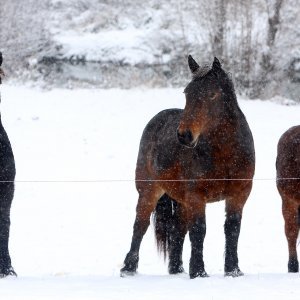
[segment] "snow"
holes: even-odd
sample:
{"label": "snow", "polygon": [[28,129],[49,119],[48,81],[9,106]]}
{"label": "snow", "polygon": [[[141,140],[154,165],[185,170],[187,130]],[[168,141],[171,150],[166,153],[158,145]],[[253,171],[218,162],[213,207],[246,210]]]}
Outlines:
{"label": "snow", "polygon": [[126,30],[109,30],[96,33],[88,33],[81,35],[75,32],[65,32],[59,35],[55,36],[54,40],[59,44],[63,45],[65,49],[63,56],[67,58],[74,56],[83,57],[88,61],[94,61],[111,62],[117,60],[117,61],[133,65],[143,63],[154,64],[157,60],[155,52],[149,50],[149,45],[147,45],[147,36],[144,30],[130,28]]}
{"label": "snow", "polygon": [[[145,6],[138,3],[108,3],[96,1],[90,1],[84,5],[76,0],[74,1],[65,2],[52,1],[52,10],[50,10],[50,17],[47,23],[47,27],[52,37],[51,41],[56,47],[52,48],[51,56],[62,58],[68,60],[76,57],[80,58],[84,57],[87,62],[94,62],[124,64],[135,66],[144,64],[149,65],[167,63],[174,57],[169,55],[171,51],[170,47],[174,47],[171,39],[179,39],[182,33],[178,29],[173,19],[169,21],[171,15],[174,9],[172,5],[168,4],[162,4],[157,7],[152,1]],[[167,6],[168,13],[164,12],[161,6]],[[171,33],[170,29],[170,25],[173,29]]]}
{"label": "snow", "polygon": [[[10,249],[13,265],[19,277],[0,279],[0,299],[28,299],[165,299],[300,299],[299,274],[287,274],[287,245],[284,234],[280,198],[275,185],[275,162],[277,141],[284,131],[299,123],[300,106],[286,106],[270,101],[250,101],[239,99],[239,103],[247,118],[254,137],[257,161],[254,187],[244,210],[239,247],[240,267],[246,276],[238,278],[223,278],[224,252],[224,203],[209,204],[207,208],[207,232],[204,247],[204,259],[209,278],[190,280],[187,274],[176,276],[168,275],[163,259],[157,255],[152,227],[145,235],[140,252],[139,275],[128,278],[120,278],[119,274],[125,255],[129,249],[137,199],[137,194],[133,180],[140,136],[145,125],[154,114],[165,108],[184,106],[183,89],[81,90],[54,89],[50,91],[3,85],[1,109],[3,123],[9,135],[15,154],[17,170],[16,191],[11,213],[11,230]],[[184,248],[184,268],[188,270],[190,246],[187,238]]]}

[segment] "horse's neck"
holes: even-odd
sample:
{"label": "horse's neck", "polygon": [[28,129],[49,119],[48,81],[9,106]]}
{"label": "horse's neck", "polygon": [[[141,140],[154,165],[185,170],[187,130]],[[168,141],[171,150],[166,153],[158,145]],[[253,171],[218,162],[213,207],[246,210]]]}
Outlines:
{"label": "horse's neck", "polygon": [[236,114],[232,114],[229,119],[228,116],[221,117],[213,126],[212,125],[205,135],[215,143],[213,144],[219,144],[221,148],[222,147],[226,146],[231,139],[231,137],[235,135],[240,132],[241,128],[241,122],[243,122],[243,120],[244,116],[239,116],[239,114],[235,115]]}
{"label": "horse's neck", "polygon": [[222,99],[225,105],[224,106],[224,113],[227,117],[232,118],[239,118],[241,113],[242,113],[238,103],[237,100],[235,93],[232,92],[232,93],[225,95],[223,95],[223,99]]}

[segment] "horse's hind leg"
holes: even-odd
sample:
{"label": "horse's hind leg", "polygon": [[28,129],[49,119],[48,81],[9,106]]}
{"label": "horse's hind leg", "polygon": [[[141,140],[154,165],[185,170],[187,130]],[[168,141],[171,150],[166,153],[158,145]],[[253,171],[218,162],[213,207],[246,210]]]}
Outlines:
{"label": "horse's hind leg", "polygon": [[155,208],[158,200],[164,192],[158,192],[153,185],[149,185],[144,191],[140,193],[136,210],[136,216],[133,228],[133,233],[131,245],[130,250],[126,256],[124,262],[124,266],[121,270],[121,276],[130,275],[134,275],[136,272],[138,266],[140,245],[144,235],[145,234],[150,223],[150,218],[151,214]]}
{"label": "horse's hind leg", "polygon": [[282,199],[283,203],[282,204],[282,211],[285,223],[285,232],[288,244],[289,255],[288,268],[288,272],[299,272],[299,264],[298,262],[296,246],[299,229],[298,218],[299,218],[298,213],[298,204],[296,204],[292,199],[283,196]]}
{"label": "horse's hind leg", "polygon": [[9,235],[10,223],[10,210],[13,197],[14,193],[14,183],[10,182],[6,183],[6,182],[0,184],[0,277],[4,277],[10,275],[16,275],[11,265],[11,261],[8,248]]}
{"label": "horse's hind leg", "polygon": [[180,204],[174,201],[173,202],[173,216],[171,232],[170,236],[169,255],[169,264],[168,269],[170,274],[176,274],[184,272],[183,264],[182,259],[182,255],[184,240],[185,236],[187,232],[187,218],[184,207]]}

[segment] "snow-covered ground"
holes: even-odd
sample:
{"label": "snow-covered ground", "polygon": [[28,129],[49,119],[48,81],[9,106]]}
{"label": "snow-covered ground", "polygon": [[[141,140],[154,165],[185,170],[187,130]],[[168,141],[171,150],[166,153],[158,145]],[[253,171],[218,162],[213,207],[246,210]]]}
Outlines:
{"label": "snow-covered ground", "polygon": [[[187,275],[169,276],[162,258],[157,255],[152,227],[149,229],[143,241],[140,254],[139,274],[131,278],[119,278],[119,270],[129,249],[137,199],[137,194],[133,180],[139,141],[143,129],[149,119],[157,112],[165,108],[184,106],[184,96],[181,89],[131,90],[58,90],[46,91],[5,85],[1,87],[2,93],[1,113],[3,122],[8,133],[14,150],[17,168],[16,191],[11,213],[11,231],[10,248],[13,265],[19,277],[0,279],[0,299],[16,299],[113,299],[273,299],[300,299],[300,275],[287,273],[287,246],[284,234],[280,198],[275,185],[275,162],[277,141],[282,133],[290,127],[299,123],[300,106],[285,106],[270,102],[240,100],[240,104],[248,120],[254,136],[257,159],[254,187],[244,211],[239,247],[240,268],[245,272],[244,278],[223,278],[224,244],[223,224],[224,220],[224,206],[222,202],[209,205],[207,209],[207,230],[204,257],[209,278],[190,280]],[[188,270],[190,246],[187,238],[184,250],[184,267]]]}

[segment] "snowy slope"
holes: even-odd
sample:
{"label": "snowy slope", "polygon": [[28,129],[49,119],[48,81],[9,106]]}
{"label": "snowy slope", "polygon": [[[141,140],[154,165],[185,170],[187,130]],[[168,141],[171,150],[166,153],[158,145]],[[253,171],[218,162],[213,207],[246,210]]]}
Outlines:
{"label": "snowy slope", "polygon": [[[189,280],[188,275],[170,276],[162,258],[157,256],[152,227],[148,231],[141,246],[139,275],[131,278],[119,278],[119,270],[130,245],[137,195],[133,180],[139,141],[144,126],[155,113],[165,108],[185,106],[182,89],[131,90],[63,90],[57,89],[50,91],[33,90],[25,87],[3,86],[1,107],[2,119],[10,138],[15,154],[17,167],[16,192],[11,214],[12,218],[10,247],[13,265],[19,277],[0,280],[0,299],[14,299],[137,299],[300,299],[299,274],[287,274],[287,250],[281,213],[281,201],[275,186],[275,167],[276,145],[280,136],[286,129],[299,122],[300,106],[284,106],[270,102],[239,100],[253,132],[257,156],[257,163],[254,187],[244,211],[239,248],[240,267],[245,273],[244,277],[235,279],[223,277],[224,236],[223,232],[224,206],[222,202],[209,205],[207,209],[207,232],[204,248],[204,259],[210,278]],[[190,246],[187,239],[184,250],[184,267],[188,270]]]}

